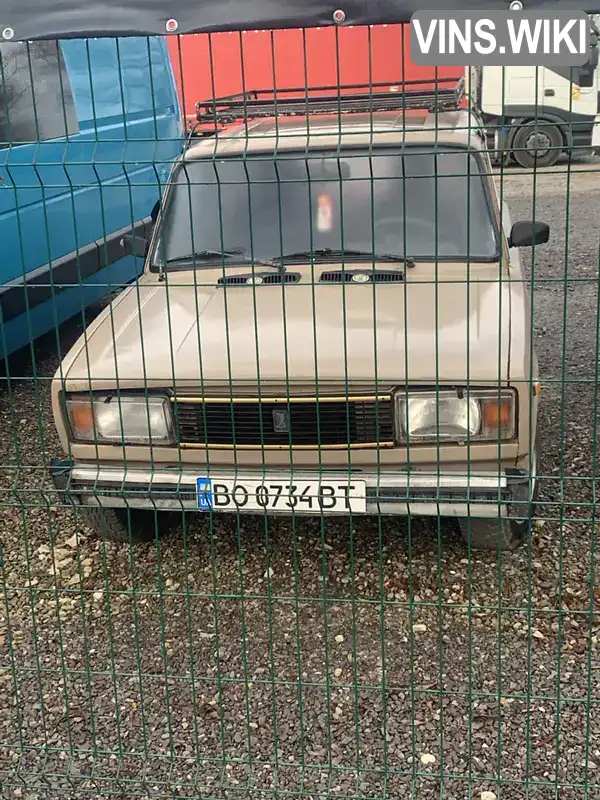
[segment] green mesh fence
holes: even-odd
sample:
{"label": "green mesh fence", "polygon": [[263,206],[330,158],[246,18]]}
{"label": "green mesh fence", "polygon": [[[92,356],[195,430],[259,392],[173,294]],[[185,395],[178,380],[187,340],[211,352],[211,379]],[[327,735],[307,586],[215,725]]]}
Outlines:
{"label": "green mesh fence", "polygon": [[0,781],[2,797],[320,797],[584,800],[600,797],[600,683],[596,514],[599,301],[598,286],[597,73],[493,68],[426,74],[411,64],[400,27],[182,37],[1,44],[0,184],[2,380],[0,442]]}

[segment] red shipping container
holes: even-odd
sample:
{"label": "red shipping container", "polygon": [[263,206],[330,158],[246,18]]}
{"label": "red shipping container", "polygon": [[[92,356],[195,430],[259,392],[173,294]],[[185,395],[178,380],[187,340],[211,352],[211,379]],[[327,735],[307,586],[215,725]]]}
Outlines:
{"label": "red shipping container", "polygon": [[[405,25],[338,28],[318,28],[302,30],[256,31],[210,34],[194,34],[169,38],[168,42],[183,107],[189,119],[195,119],[195,105],[197,101],[258,89],[372,84],[389,84],[379,88],[386,90],[402,81],[416,80],[433,83],[440,78],[459,79],[464,71],[459,67],[419,67],[410,60],[409,45],[409,27]],[[428,88],[425,82],[419,89]]]}

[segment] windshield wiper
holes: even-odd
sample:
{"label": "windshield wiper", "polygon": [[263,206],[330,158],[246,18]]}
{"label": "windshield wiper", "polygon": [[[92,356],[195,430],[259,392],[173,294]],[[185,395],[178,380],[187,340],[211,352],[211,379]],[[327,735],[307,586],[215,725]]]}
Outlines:
{"label": "windshield wiper", "polygon": [[[164,268],[171,268],[179,266],[186,266],[190,264],[200,264],[210,262],[217,260],[230,260],[239,262],[239,265],[255,264],[281,270],[283,265],[269,260],[254,258],[245,255],[243,250],[232,250],[224,251],[207,249],[183,256],[167,260],[164,264]],[[226,266],[236,266],[236,264],[229,264]]]}
{"label": "windshield wiper", "polygon": [[409,267],[414,266],[414,259],[409,256],[405,256],[401,254],[387,253],[373,253],[372,251],[353,249],[342,249],[322,248],[312,250],[300,251],[287,254],[281,257],[277,257],[273,258],[273,262],[282,262],[285,260],[295,260],[303,258],[313,258],[317,261],[323,259],[341,258],[360,259],[368,258],[371,261],[391,262],[402,263]]}

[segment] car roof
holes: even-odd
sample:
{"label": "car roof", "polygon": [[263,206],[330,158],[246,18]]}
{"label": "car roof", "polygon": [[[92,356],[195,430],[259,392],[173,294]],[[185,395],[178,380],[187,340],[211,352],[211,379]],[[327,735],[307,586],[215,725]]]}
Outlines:
{"label": "car roof", "polygon": [[259,118],[232,124],[212,135],[191,140],[183,159],[189,161],[216,155],[233,155],[244,152],[269,152],[274,150],[319,149],[340,146],[366,147],[372,145],[406,144],[458,146],[462,148],[486,149],[480,120],[466,109],[432,112],[425,109],[408,109],[402,112],[388,111],[349,113],[329,113]]}

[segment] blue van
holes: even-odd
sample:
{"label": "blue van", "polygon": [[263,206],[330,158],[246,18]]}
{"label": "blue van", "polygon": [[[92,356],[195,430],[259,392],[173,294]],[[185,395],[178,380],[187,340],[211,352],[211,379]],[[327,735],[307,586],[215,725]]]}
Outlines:
{"label": "blue van", "polygon": [[153,210],[170,171],[170,163],[181,151],[185,134],[167,42],[161,37],[77,39],[60,41],[1,42],[0,54],[0,359],[12,353],[136,278],[142,270],[143,260],[126,254],[121,241],[125,233],[147,236]]}

